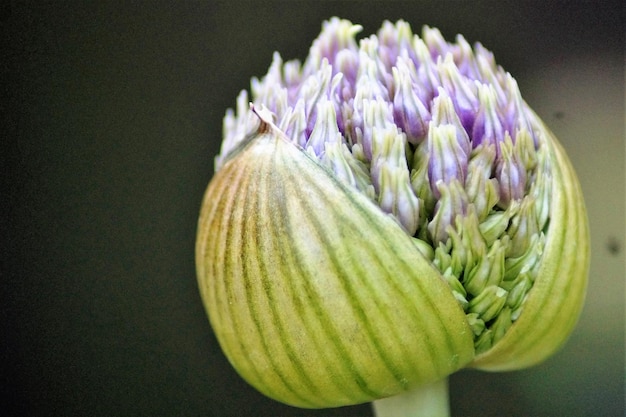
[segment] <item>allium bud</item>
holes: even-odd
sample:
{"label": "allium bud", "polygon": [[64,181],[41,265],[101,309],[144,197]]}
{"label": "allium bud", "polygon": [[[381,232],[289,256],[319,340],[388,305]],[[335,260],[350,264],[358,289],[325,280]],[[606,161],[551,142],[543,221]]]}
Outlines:
{"label": "allium bud", "polygon": [[496,64],[492,54],[479,44],[471,47],[460,34],[455,43],[448,43],[438,30],[425,27],[421,37],[413,34],[407,22],[384,23],[378,34],[356,41],[360,26],[336,18],[326,21],[305,62],[284,62],[276,52],[266,77],[252,80],[250,97],[244,90],[237,99],[236,111],[226,111],[221,152],[215,159],[216,172],[205,193],[198,225],[196,263],[200,291],[218,340],[226,356],[243,378],[266,395],[294,406],[314,408],[331,407],[374,401],[381,416],[391,402],[378,399],[426,390],[459,369],[512,370],[534,365],[554,353],[565,341],[580,314],[586,288],[589,254],[587,219],[579,182],[559,142],[522,99],[514,78]]}

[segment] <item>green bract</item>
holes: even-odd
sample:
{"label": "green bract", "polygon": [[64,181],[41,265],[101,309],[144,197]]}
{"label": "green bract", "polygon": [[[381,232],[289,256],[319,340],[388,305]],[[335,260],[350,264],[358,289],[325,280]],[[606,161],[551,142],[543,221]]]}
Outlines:
{"label": "green bract", "polygon": [[473,48],[459,35],[455,44],[447,43],[436,29],[425,28],[420,39],[405,22],[385,23],[377,35],[355,42],[359,27],[335,18],[326,23],[303,65],[296,61],[283,63],[277,53],[266,77],[252,80],[252,105],[243,91],[236,112],[226,113],[222,151],[216,159],[216,172],[204,197],[198,228],[196,257],[199,285],[214,331],[226,356],[245,380],[270,397],[295,406],[316,408],[355,404],[390,396],[442,379],[464,366],[496,371],[517,369],[539,363],[563,344],[578,318],[585,294],[589,257],[587,220],[579,183],[560,144],[522,99],[514,79],[495,64],[494,57],[479,44]]}

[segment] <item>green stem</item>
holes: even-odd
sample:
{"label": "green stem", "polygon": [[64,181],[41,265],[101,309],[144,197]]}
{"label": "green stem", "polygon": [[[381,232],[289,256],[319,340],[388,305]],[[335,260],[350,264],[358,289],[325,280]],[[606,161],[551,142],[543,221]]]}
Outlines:
{"label": "green stem", "polygon": [[395,396],[373,401],[374,416],[378,417],[450,417],[450,411],[448,393],[448,382],[446,377],[442,380]]}

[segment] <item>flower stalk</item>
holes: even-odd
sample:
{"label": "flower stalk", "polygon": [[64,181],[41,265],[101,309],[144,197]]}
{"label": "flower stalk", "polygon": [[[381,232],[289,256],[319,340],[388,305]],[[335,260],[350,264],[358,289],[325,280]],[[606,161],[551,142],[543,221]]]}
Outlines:
{"label": "flower stalk", "polygon": [[450,417],[450,412],[448,386],[448,380],[446,378],[441,380],[395,396],[373,401],[374,416],[378,417]]}

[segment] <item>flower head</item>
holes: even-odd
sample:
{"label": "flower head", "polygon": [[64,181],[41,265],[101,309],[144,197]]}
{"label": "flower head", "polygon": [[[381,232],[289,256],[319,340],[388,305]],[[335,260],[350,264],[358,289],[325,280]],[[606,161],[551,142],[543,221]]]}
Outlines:
{"label": "flower head", "polygon": [[355,40],[361,27],[337,18],[326,21],[305,62],[285,62],[277,52],[266,76],[252,80],[252,97],[242,91],[235,110],[226,112],[222,150],[215,160],[216,172],[204,199],[197,240],[197,266],[201,291],[221,346],[237,370],[260,391],[287,403],[307,407],[337,406],[373,400],[439,379],[466,365],[487,369],[514,369],[538,363],[563,343],[580,311],[586,283],[588,240],[586,217],[578,182],[560,145],[521,97],[517,84],[479,43],[473,49],[460,34],[455,43],[447,43],[437,29],[425,27],[421,37],[413,34],[407,22],[385,22],[377,35]]}

